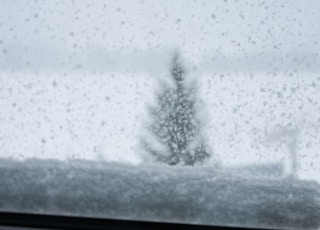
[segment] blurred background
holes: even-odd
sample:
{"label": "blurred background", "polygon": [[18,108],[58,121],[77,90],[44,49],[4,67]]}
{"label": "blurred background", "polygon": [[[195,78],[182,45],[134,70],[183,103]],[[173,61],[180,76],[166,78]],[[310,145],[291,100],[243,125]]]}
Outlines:
{"label": "blurred background", "polygon": [[189,75],[197,79],[199,86],[199,96],[205,108],[205,132],[216,158],[222,166],[232,168],[265,165],[282,165],[287,175],[294,155],[296,156],[298,178],[320,180],[320,43],[320,17],[318,11],[320,4],[317,0],[265,1],[213,1],[181,0],[170,1],[132,0],[112,1],[88,0],[78,1],[0,0],[0,157],[19,159],[35,158],[50,159],[84,159],[104,161],[114,161],[137,164],[141,162],[138,144],[143,124],[147,116],[146,105],[151,104],[159,79],[168,75],[170,56],[174,50],[179,50]]}

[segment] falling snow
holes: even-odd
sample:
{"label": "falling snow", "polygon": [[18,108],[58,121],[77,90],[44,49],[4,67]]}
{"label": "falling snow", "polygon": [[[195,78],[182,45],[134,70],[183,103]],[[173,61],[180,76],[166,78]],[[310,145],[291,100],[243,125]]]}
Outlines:
{"label": "falling snow", "polygon": [[[0,9],[0,182],[0,209],[30,212],[68,214],[132,219],[165,220],[205,224],[282,227],[302,229],[319,227],[320,139],[320,44],[319,1],[280,0],[276,1],[210,1],[206,0],[160,1],[123,0],[115,1],[72,1],[54,0],[45,2],[27,0],[23,1],[2,1]],[[156,105],[155,97],[160,82],[167,83],[173,50],[178,50],[190,79],[194,79],[200,106],[207,113],[198,119],[202,123],[206,146],[213,157],[206,159],[204,165],[186,169],[177,164],[173,167],[146,164],[139,144],[148,121],[148,105]],[[191,143],[188,148],[180,150],[181,155],[193,148]],[[177,143],[164,143],[178,149]],[[185,139],[192,139],[192,135],[187,134]],[[181,132],[174,135],[180,138]],[[181,116],[176,120],[181,123]]]}

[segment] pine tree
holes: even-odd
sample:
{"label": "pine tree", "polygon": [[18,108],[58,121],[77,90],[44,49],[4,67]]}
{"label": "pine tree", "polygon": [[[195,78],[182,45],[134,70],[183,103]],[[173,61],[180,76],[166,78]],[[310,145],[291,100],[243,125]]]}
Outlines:
{"label": "pine tree", "polygon": [[161,83],[161,89],[159,94],[157,94],[156,99],[157,105],[149,108],[150,116],[153,122],[148,126],[147,130],[153,139],[153,141],[142,140],[142,144],[147,153],[151,155],[155,161],[165,163],[171,165],[175,165],[179,164],[184,165],[191,165],[202,164],[210,155],[207,145],[201,135],[202,130],[202,126],[197,114],[197,101],[195,83],[191,86],[187,84],[185,71],[180,62],[179,55],[175,54],[172,60],[171,67],[171,75],[173,86],[169,84]]}

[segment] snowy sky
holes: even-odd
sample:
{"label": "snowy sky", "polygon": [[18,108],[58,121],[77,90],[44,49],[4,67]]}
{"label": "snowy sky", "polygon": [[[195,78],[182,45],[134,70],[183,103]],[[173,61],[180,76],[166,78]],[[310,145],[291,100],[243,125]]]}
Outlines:
{"label": "snowy sky", "polygon": [[296,138],[299,163],[299,176],[320,180],[320,157],[318,151],[320,147],[320,104],[320,57],[320,17],[318,13],[320,2],[315,0],[267,1],[194,1],[184,0],[168,1],[134,0],[112,1],[58,1],[0,0],[0,156],[21,158],[30,157],[69,159],[74,158],[100,159],[133,162],[139,162],[137,143],[146,114],[145,107],[150,102],[156,87],[156,78],[167,75],[169,53],[179,48],[190,74],[199,79],[200,94],[207,111],[207,134],[209,143],[223,165],[229,165],[288,160],[288,150],[286,142]]}

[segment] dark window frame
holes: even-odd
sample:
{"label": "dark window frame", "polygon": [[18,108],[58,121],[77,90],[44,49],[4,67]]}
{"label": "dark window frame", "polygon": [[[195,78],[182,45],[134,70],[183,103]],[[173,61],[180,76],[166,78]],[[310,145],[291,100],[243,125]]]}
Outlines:
{"label": "dark window frame", "polygon": [[81,230],[87,229],[94,230],[158,230],[162,229],[191,230],[237,230],[250,229],[255,230],[255,228],[230,227],[220,226],[210,226],[190,224],[167,223],[161,222],[136,221],[130,220],[123,220],[95,218],[84,217],[66,216],[50,215],[25,213],[5,212],[0,212],[0,228],[7,227],[16,227],[22,229],[28,230],[28,228],[37,229],[58,229]]}

